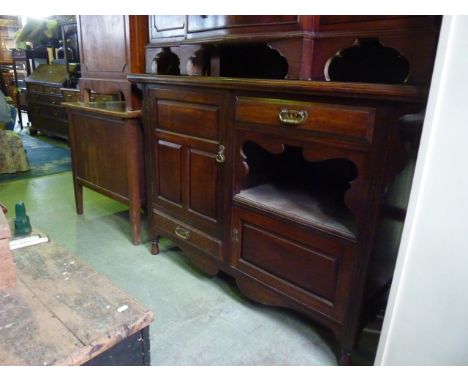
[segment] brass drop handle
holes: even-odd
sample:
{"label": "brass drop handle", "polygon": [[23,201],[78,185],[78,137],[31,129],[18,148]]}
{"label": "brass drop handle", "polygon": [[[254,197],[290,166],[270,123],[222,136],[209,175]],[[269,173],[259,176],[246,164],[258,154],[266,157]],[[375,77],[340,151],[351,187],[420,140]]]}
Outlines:
{"label": "brass drop handle", "polygon": [[292,124],[296,125],[304,122],[308,117],[308,112],[305,110],[300,110],[300,111],[285,109],[281,109],[278,115],[280,121],[286,124]]}
{"label": "brass drop handle", "polygon": [[186,240],[190,239],[191,235],[191,234],[190,230],[187,229],[180,226],[177,226],[174,231],[175,234],[180,238]]}
{"label": "brass drop handle", "polygon": [[218,153],[217,153],[215,158],[216,162],[221,163],[225,162],[226,158],[225,153],[224,155],[225,149],[226,148],[222,145],[220,145],[218,149]]}

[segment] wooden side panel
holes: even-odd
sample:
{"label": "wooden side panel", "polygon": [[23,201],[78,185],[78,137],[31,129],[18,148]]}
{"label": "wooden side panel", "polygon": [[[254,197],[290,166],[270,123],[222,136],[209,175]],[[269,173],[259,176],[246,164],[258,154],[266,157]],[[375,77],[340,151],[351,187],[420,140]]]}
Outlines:
{"label": "wooden side panel", "polygon": [[129,15],[129,28],[130,36],[129,45],[131,66],[128,70],[132,73],[145,73],[145,47],[149,39],[148,16],[144,15]]}
{"label": "wooden side panel", "polygon": [[182,146],[178,144],[161,140],[157,140],[157,157],[155,165],[159,175],[157,178],[157,196],[165,201],[169,201],[177,205],[182,206]]}
{"label": "wooden side panel", "polygon": [[128,183],[126,174],[128,168],[126,147],[127,147],[125,126],[123,121],[118,119],[109,119],[82,113],[71,113],[72,130],[74,135],[74,167],[76,171],[75,176],[104,189],[110,190],[114,193],[128,199]]}
{"label": "wooden side panel", "polygon": [[219,191],[217,186],[219,179],[219,169],[215,160],[215,155],[210,153],[195,149],[190,149],[189,152],[189,194],[188,198],[189,202],[188,208],[211,219],[217,220],[218,213],[217,208],[218,197]]}

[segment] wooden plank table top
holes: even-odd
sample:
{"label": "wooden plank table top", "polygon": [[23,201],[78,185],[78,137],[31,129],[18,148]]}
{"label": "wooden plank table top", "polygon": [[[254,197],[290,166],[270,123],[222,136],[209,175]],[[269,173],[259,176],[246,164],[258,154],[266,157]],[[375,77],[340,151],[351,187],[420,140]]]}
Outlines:
{"label": "wooden plank table top", "polygon": [[17,280],[16,287],[0,290],[0,365],[80,365],[99,355],[127,337],[148,326],[154,319],[153,313],[115,285],[108,279],[95,271],[78,258],[53,242],[49,242],[19,249],[13,251],[13,258],[16,265]]}

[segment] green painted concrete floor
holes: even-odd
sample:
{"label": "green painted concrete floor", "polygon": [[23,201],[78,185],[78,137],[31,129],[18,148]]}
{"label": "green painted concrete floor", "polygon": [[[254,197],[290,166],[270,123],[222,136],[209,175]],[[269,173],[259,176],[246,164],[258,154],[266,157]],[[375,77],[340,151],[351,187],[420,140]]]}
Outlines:
{"label": "green painted concrete floor", "polygon": [[[8,206],[12,218],[15,202],[24,201],[33,226],[46,233],[54,240],[85,261],[91,266],[108,277],[116,284],[155,312],[155,320],[150,327],[151,353],[151,365],[336,365],[335,351],[337,346],[331,333],[293,312],[284,309],[264,306],[251,301],[241,295],[230,277],[222,274],[215,277],[209,277],[197,271],[170,241],[163,239],[160,246],[162,252],[157,256],[150,255],[145,224],[143,228],[143,244],[134,247],[130,241],[130,225],[126,206],[87,189],[84,192],[84,215],[78,216],[75,209],[71,173],[67,172],[45,177],[21,180],[0,184],[0,201]],[[361,339],[354,362],[361,365],[372,364],[379,335],[366,333]]]}

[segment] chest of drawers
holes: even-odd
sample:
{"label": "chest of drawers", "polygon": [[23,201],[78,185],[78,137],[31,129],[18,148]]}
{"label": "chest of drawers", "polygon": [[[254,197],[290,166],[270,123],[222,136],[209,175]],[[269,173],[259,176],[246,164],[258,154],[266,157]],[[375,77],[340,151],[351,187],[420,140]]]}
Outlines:
{"label": "chest of drawers", "polygon": [[28,110],[29,119],[32,125],[30,130],[33,135],[39,131],[47,135],[56,136],[64,139],[68,139],[68,127],[67,114],[65,108],[61,105],[64,101],[64,96],[61,89],[66,83],[69,76],[66,65],[62,64],[42,64],[26,79],[27,92]]}

